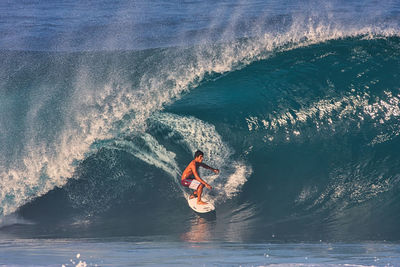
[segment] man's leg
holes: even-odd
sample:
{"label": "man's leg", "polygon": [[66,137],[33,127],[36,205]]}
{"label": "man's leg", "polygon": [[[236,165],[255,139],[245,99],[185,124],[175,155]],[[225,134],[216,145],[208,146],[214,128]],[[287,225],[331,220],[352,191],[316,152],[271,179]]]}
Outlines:
{"label": "man's leg", "polygon": [[197,200],[197,204],[208,204],[205,202],[201,201],[201,197],[204,186],[203,184],[200,184],[197,190],[197,194],[198,196]]}
{"label": "man's leg", "polygon": [[189,188],[194,190],[192,194],[190,195],[189,199],[197,198],[198,194],[197,196],[197,190],[200,184],[197,180],[193,179],[190,179],[188,186]]}
{"label": "man's leg", "polygon": [[197,194],[197,190],[196,190],[190,195],[190,199],[196,198],[198,195]]}

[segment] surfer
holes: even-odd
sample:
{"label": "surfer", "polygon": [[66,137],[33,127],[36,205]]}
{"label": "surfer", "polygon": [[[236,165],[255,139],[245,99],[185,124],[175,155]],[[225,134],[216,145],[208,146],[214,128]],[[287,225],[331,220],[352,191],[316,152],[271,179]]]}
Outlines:
{"label": "surfer", "polygon": [[201,198],[202,192],[204,187],[211,189],[213,188],[210,185],[200,178],[198,171],[199,166],[211,170],[218,175],[219,170],[211,167],[203,163],[202,164],[204,154],[201,150],[197,150],[194,155],[194,160],[191,161],[184,171],[181,178],[181,184],[186,187],[195,190],[190,197],[191,200],[197,196],[197,204],[203,205],[208,203],[202,201]]}

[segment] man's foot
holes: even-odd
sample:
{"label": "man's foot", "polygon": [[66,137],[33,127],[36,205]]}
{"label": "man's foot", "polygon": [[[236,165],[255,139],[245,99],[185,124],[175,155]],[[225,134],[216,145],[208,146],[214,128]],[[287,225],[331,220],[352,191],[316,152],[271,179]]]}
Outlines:
{"label": "man's foot", "polygon": [[189,199],[193,199],[193,198],[197,197],[197,192],[195,191],[190,195]]}
{"label": "man's foot", "polygon": [[197,201],[197,204],[201,205],[205,205],[209,203],[201,201],[200,201]]}

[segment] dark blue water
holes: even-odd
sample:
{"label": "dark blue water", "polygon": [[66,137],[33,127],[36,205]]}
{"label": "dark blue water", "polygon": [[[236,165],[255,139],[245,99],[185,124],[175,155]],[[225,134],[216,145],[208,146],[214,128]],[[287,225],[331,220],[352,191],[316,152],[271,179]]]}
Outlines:
{"label": "dark blue water", "polygon": [[[180,240],[196,226],[202,235],[191,235],[188,240],[218,242],[334,242],[399,241],[400,187],[400,93],[399,89],[400,53],[400,4],[396,1],[340,1],[318,2],[278,1],[220,2],[196,1],[142,2],[6,1],[0,3],[0,235],[9,238],[101,238],[135,236],[163,236],[170,240]],[[198,149],[204,150],[206,163],[221,170],[219,176],[203,170],[200,175],[215,188],[205,192],[215,203],[217,213],[201,218],[188,207],[179,181],[181,173]]]}
{"label": "dark blue water", "polygon": [[2,259],[2,265],[21,266],[76,266],[80,267],[89,266],[161,266],[165,265],[182,266],[300,266],[382,266],[397,266],[399,261],[399,246],[394,244],[367,243],[363,244],[331,244],[327,243],[309,244],[270,244],[207,242],[201,243],[179,242],[157,242],[140,239],[125,238],[116,240],[103,238],[102,243],[92,239],[69,239],[9,240],[5,243],[0,243],[0,259]]}

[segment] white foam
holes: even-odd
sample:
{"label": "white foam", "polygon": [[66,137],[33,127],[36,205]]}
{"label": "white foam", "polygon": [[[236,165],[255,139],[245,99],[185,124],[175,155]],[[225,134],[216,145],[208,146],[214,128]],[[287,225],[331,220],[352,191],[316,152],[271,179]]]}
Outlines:
{"label": "white foam", "polygon": [[[339,121],[347,117],[351,117],[353,121],[359,121],[358,124],[368,118],[383,124],[393,119],[400,117],[400,94],[396,96],[391,94],[390,92],[386,92],[386,99],[379,98],[371,99],[370,95],[366,93],[353,96],[345,96],[335,100],[333,99],[320,100],[307,107],[304,107],[298,110],[293,110],[281,113],[276,116],[269,114],[265,117],[258,116],[250,116],[245,118],[249,131],[267,130],[268,134],[264,139],[274,141],[273,135],[282,131],[291,132],[293,137],[300,136],[302,132],[297,129],[305,126],[309,127],[308,123],[313,123],[317,131],[320,129],[320,123],[325,121],[335,132],[334,120]],[[390,133],[381,134],[374,138],[370,143],[372,145],[390,140],[399,134],[399,130],[395,129]],[[376,101],[371,104],[372,100]]]}
{"label": "white foam", "polygon": [[214,125],[209,124],[191,116],[180,116],[168,113],[154,113],[152,118],[178,133],[183,137],[186,144],[190,150],[193,153],[198,149],[202,150],[205,154],[204,156],[211,165],[222,165],[225,160],[234,152],[224,143],[221,137],[217,132]]}
{"label": "white foam", "polygon": [[202,178],[212,185],[218,193],[219,198],[231,198],[238,192],[251,174],[251,167],[232,158],[233,151],[223,140],[216,130],[214,125],[209,124],[191,116],[179,116],[174,114],[164,113],[154,113],[152,118],[182,136],[185,144],[193,154],[198,149],[204,152],[205,163],[213,167],[220,169],[220,174],[217,175],[207,170],[200,169]]}
{"label": "white foam", "polygon": [[82,267],[93,266],[97,266],[97,264],[89,264],[89,266],[87,262],[83,260],[79,260],[81,258],[81,254],[79,252],[76,256],[77,257],[75,258],[80,261],[76,262],[75,259],[70,259],[70,263],[73,265],[67,264],[63,264],[60,266],[65,267],[69,266]]}
{"label": "white foam", "polygon": [[[44,144],[34,137],[38,134],[32,126],[40,119],[37,112],[42,107],[36,106],[28,112],[27,127],[31,127],[31,137],[24,146],[28,149],[23,157],[16,160],[13,167],[3,168],[0,174],[0,214],[9,214],[28,201],[47,192],[55,187],[61,187],[72,177],[77,162],[84,159],[91,151],[91,146],[96,140],[109,139],[129,133],[144,131],[147,119],[153,112],[162,110],[164,105],[178,98],[182,93],[193,87],[209,73],[222,73],[240,68],[255,61],[267,58],[274,51],[283,51],[328,40],[362,35],[366,38],[374,38],[378,35],[383,36],[399,36],[399,30],[395,27],[384,26],[346,27],[315,22],[300,17],[295,19],[291,27],[285,32],[264,33],[255,38],[216,45],[208,44],[197,46],[195,51],[186,50],[178,51],[173,55],[162,57],[157,61],[152,72],[144,73],[140,80],[139,85],[132,90],[132,84],[109,73],[109,82],[101,88],[95,86],[86,67],[78,67],[76,81],[74,87],[75,91],[65,112],[65,120],[62,132],[51,144]],[[208,147],[204,148],[213,164],[223,164],[212,159],[225,157],[221,156],[215,157],[213,150]],[[277,118],[271,128],[292,118],[287,117]],[[217,153],[231,153],[224,148]],[[117,126],[119,121],[124,121],[121,126]],[[214,140],[209,135],[207,140]],[[271,140],[271,136],[266,139]]]}
{"label": "white foam", "polygon": [[242,164],[244,163],[234,162],[233,164],[235,169],[234,173],[230,175],[229,176],[224,187],[224,189],[225,193],[228,198],[231,198],[237,194],[245,183],[252,172],[252,168],[248,165]]}
{"label": "white foam", "polygon": [[307,186],[305,187],[304,187],[298,196],[295,200],[296,205],[297,204],[301,204],[311,199],[318,191],[316,187],[315,186],[311,187],[312,186]]}
{"label": "white foam", "polygon": [[371,179],[365,179],[369,174],[364,173],[365,166],[361,165],[353,166],[355,165],[348,164],[347,166],[334,170],[330,173],[331,181],[324,191],[314,200],[310,207],[322,205],[321,208],[328,208],[332,207],[338,210],[342,210],[354,203],[362,203],[374,198],[380,194],[390,191],[398,182],[400,178],[399,175],[392,177],[387,176],[383,174],[373,174]]}
{"label": "white foam", "polygon": [[113,148],[120,149],[133,155],[134,156],[147,163],[163,170],[167,173],[174,178],[179,175],[180,171],[175,160],[176,155],[173,152],[169,151],[163,146],[153,137],[149,134],[145,133],[138,138],[144,141],[144,144],[138,145],[132,141],[124,140],[115,140],[106,146]]}

